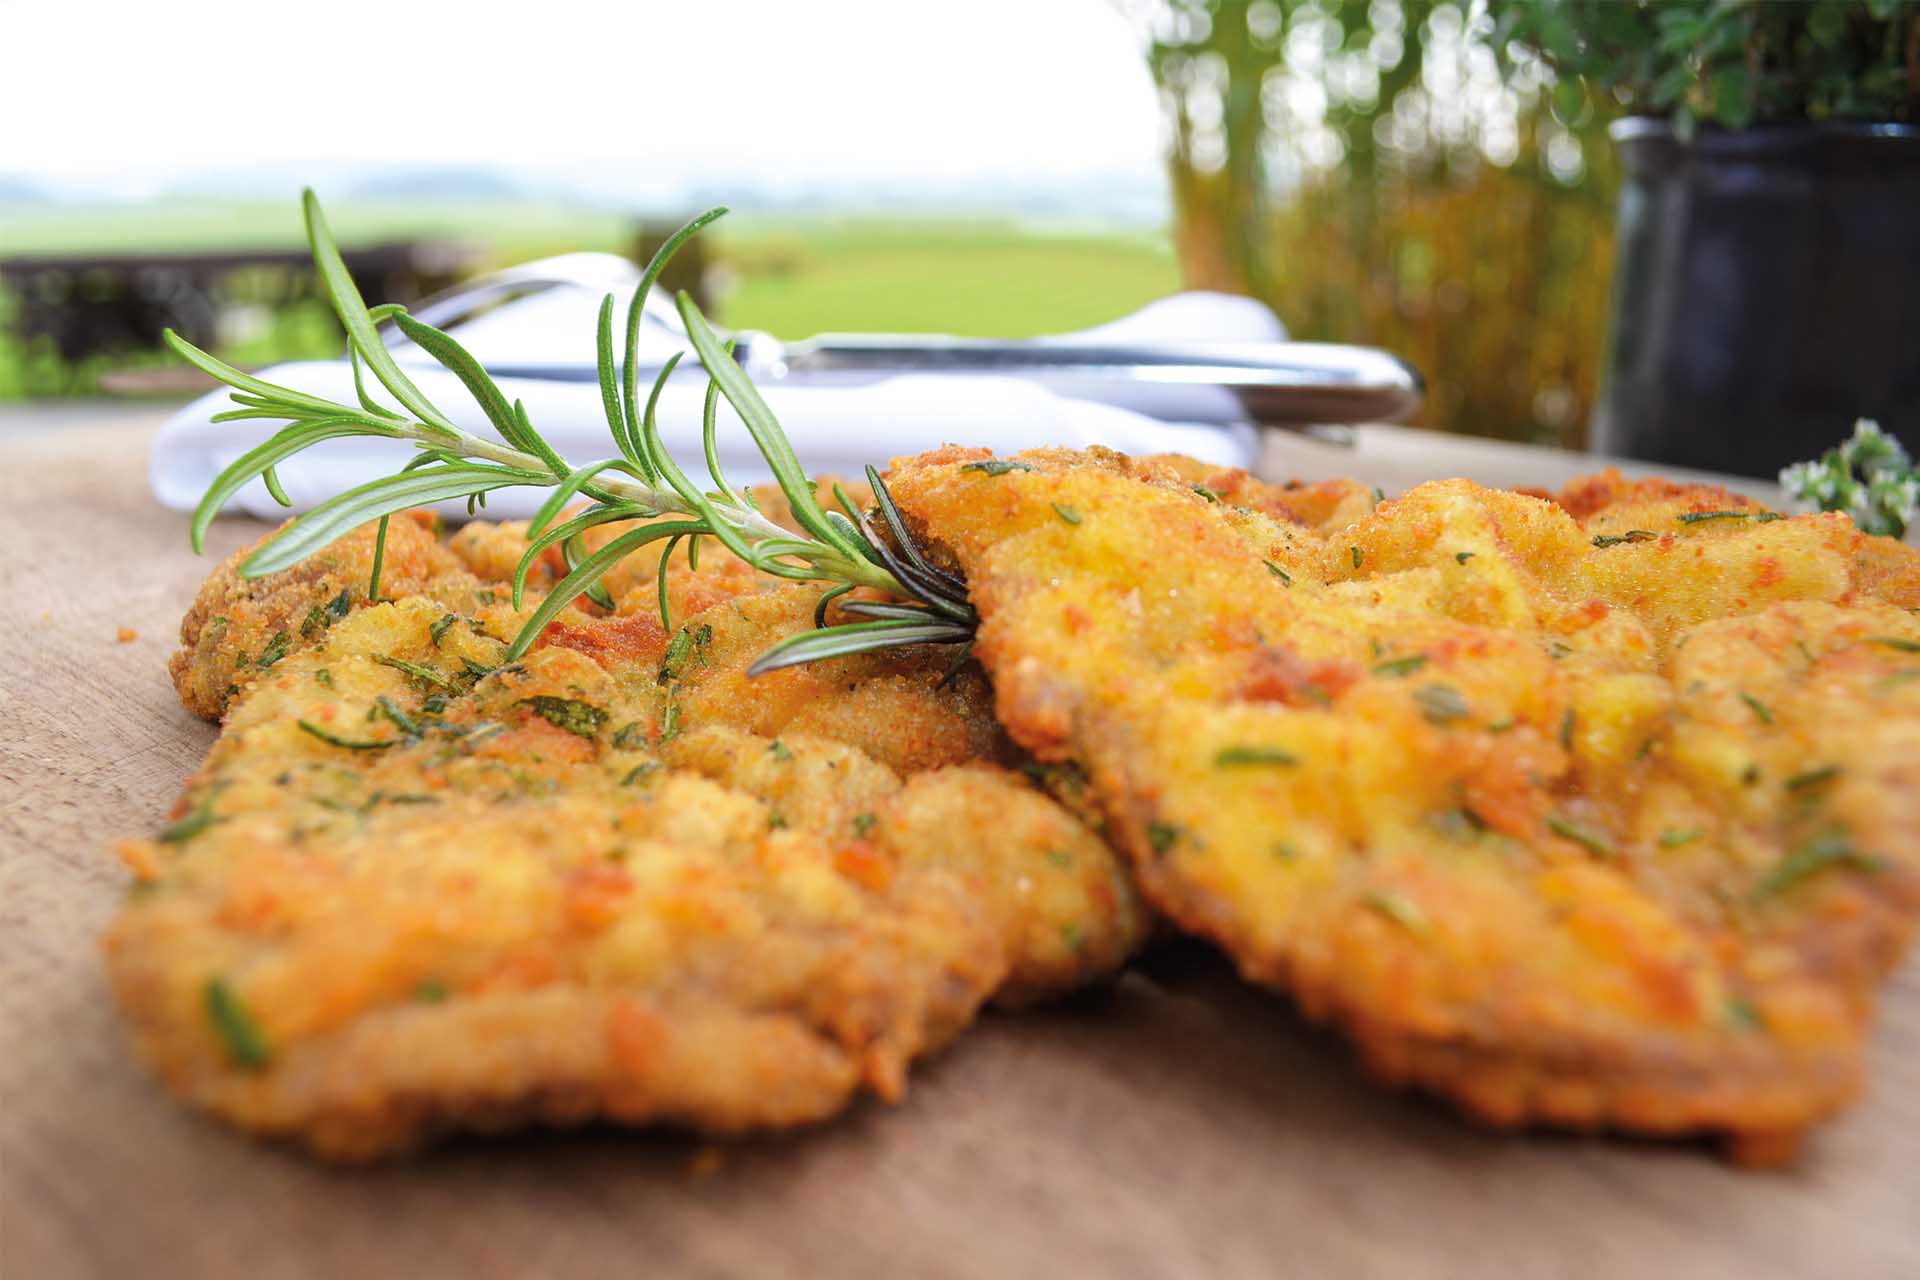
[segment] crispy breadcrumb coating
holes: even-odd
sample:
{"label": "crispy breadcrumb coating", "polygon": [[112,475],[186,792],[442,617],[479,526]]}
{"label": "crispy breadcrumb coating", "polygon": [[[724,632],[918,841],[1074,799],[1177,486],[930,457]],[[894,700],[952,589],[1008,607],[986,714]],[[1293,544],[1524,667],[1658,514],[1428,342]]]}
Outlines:
{"label": "crispy breadcrumb coating", "polygon": [[1489,1121],[1725,1133],[1749,1159],[1782,1158],[1798,1134],[1856,1096],[1875,985],[1905,949],[1920,897],[1920,555],[1831,516],[1782,518],[1718,490],[1590,480],[1555,503],[1451,480],[1421,486],[1344,527],[1312,526],[1196,492],[1186,474],[1102,452],[1031,451],[1010,468],[978,468],[982,451],[950,449],[897,462],[888,483],[912,523],[964,573],[983,620],[976,648],[994,681],[1002,724],[1042,760],[1077,762],[1150,901],[1182,927],[1220,942],[1250,978],[1288,991],[1310,1015],[1341,1026],[1380,1075],[1438,1090]]}
{"label": "crispy breadcrumb coating", "polygon": [[1278,520],[1306,526],[1322,533],[1339,530],[1372,512],[1384,494],[1350,479],[1338,478],[1309,483],[1296,481],[1276,483],[1259,480],[1242,468],[1223,468],[1179,455],[1153,455],[1136,466],[1166,468],[1202,496],[1232,506],[1248,507]]}
{"label": "crispy breadcrumb coating", "polygon": [[[950,1040],[989,998],[1025,1004],[1114,972],[1145,935],[1146,914],[1112,851],[1069,811],[990,759],[1014,754],[993,723],[985,679],[938,650],[861,655],[745,686],[744,664],[779,637],[810,624],[820,588],[724,571],[724,554],[673,569],[680,601],[715,598],[669,633],[653,613],[570,609],[519,663],[502,665],[519,621],[496,574],[522,531],[471,526],[458,559],[433,541],[426,522],[395,520],[386,583],[418,591],[368,607],[363,595],[372,530],[356,531],[315,564],[245,583],[230,562],[204,588],[177,670],[188,706],[225,717],[222,733],[162,833],[119,847],[138,882],[106,939],[110,975],[141,1051],[173,1090],[236,1125],[348,1160],[400,1152],[448,1130],[601,1120],[685,1125],[716,1134],[792,1126],[830,1117],[862,1090],[897,1098],[910,1061]],[[213,601],[227,611],[226,638],[288,636],[270,662],[238,662],[206,628]]]}

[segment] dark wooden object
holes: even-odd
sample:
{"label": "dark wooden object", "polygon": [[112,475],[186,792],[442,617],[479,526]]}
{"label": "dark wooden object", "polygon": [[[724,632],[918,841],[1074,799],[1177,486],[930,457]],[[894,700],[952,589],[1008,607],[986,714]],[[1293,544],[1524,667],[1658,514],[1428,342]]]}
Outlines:
{"label": "dark wooden object", "polygon": [[[708,277],[712,264],[705,235],[697,235],[683,244],[667,264],[658,285],[668,299],[681,290],[688,292],[703,312],[713,312],[714,300]],[[634,261],[644,266],[661,246],[687,219],[650,219],[635,226],[631,254]]]}
{"label": "dark wooden object", "polygon": [[[70,364],[91,356],[156,348],[163,329],[171,327],[199,346],[212,347],[220,307],[236,301],[278,306],[318,293],[310,255],[305,249],[265,249],[171,254],[35,255],[0,259],[0,283],[17,299],[14,329],[22,340],[50,339],[61,358]],[[474,247],[445,241],[396,241],[343,250],[343,259],[369,303],[411,302],[454,283],[473,271],[479,255]]]}

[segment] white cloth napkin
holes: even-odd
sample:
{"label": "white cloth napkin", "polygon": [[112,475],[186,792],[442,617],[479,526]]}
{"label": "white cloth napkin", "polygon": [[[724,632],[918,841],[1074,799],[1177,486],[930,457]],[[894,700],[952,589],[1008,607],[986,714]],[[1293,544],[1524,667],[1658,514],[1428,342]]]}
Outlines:
{"label": "white cloth napkin", "polygon": [[[987,446],[1002,455],[1038,445],[1077,447],[1101,444],[1132,454],[1180,452],[1224,466],[1250,466],[1256,453],[1256,434],[1250,426],[1166,423],[1119,407],[1067,399],[1015,378],[908,375],[856,386],[766,386],[762,391],[810,474],[859,477],[865,465],[951,443]],[[150,480],[157,499],[172,509],[191,510],[221,470],[284,424],[249,420],[214,424],[212,416],[231,406],[223,387],[185,406],[160,430],[150,460]],[[1115,323],[1079,335],[1090,339],[1270,341],[1286,337],[1278,321],[1261,304],[1228,295],[1188,293],[1161,300]],[[460,334],[483,362],[508,363],[511,352],[550,349],[556,329],[580,335],[566,350],[589,355],[598,297],[583,291],[551,291],[499,307],[473,320]],[[508,400],[523,399],[532,422],[562,456],[578,464],[615,454],[596,384],[508,378],[498,380]],[[279,475],[296,512],[306,510],[347,489],[394,471],[415,452],[404,443],[355,438],[324,442],[282,465]],[[703,476],[700,429],[705,380],[676,377],[662,395],[657,416],[668,448],[691,476]],[[455,376],[395,352],[421,390],[465,430],[497,438]],[[350,368],[344,361],[288,363],[259,372],[264,380],[350,404],[355,398]],[[771,478],[746,429],[723,400],[718,434],[722,467],[730,480],[744,485]],[[546,495],[539,489],[522,487],[489,494],[488,516],[530,515]],[[275,521],[286,514],[257,480],[237,494],[230,508]],[[464,503],[450,503],[444,514],[464,517]]]}

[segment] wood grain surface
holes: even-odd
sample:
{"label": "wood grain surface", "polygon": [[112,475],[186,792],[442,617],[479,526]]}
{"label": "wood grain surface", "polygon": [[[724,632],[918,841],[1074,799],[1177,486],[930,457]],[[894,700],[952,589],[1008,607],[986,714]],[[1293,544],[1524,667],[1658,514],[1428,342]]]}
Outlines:
{"label": "wood grain surface", "polygon": [[[1283,1001],[1242,986],[1212,954],[1190,943],[1161,950],[1112,987],[1050,1010],[991,1016],[914,1076],[902,1106],[865,1105],[816,1132],[707,1150],[685,1139],[604,1129],[452,1144],[409,1162],[345,1172],[240,1137],[175,1105],[130,1056],[105,990],[96,939],[126,883],[107,842],[156,825],[214,733],[179,709],[163,670],[180,617],[209,565],[186,550],[184,516],[158,510],[145,489],[152,412],[40,429],[0,417],[0,610],[0,783],[0,1277],[751,1276],[1661,1276],[1920,1276],[1920,982],[1911,964],[1887,992],[1872,1055],[1872,1093],[1782,1173],[1739,1172],[1702,1145],[1485,1133],[1435,1103],[1370,1085],[1337,1039],[1303,1024]],[[1391,489],[1441,473],[1551,485],[1588,466],[1581,458],[1368,430],[1354,449],[1287,440],[1270,445],[1263,471],[1359,475]],[[216,526],[211,553],[224,555],[260,528],[233,520]]]}

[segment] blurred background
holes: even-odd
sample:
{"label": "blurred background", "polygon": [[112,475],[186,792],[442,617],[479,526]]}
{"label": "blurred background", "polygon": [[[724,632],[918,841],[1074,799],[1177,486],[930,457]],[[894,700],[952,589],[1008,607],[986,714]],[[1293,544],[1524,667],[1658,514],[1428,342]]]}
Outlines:
{"label": "blurred background", "polygon": [[0,98],[0,399],[186,395],[207,385],[156,347],[167,324],[244,367],[339,352],[340,335],[307,276],[296,200],[302,184],[319,190],[369,300],[409,301],[486,269],[579,248],[641,255],[688,213],[717,202],[737,210],[701,239],[681,278],[724,323],[798,338],[820,330],[928,331],[1018,337],[1089,326],[1186,286],[1247,293],[1271,305],[1297,337],[1379,344],[1409,359],[1431,378],[1420,425],[1519,440],[1582,445],[1604,343],[1616,175],[1601,113],[1532,58],[1495,57],[1494,20],[1478,0],[987,0],[948,4],[847,0],[804,6],[763,0],[608,8],[560,0],[530,9],[344,2],[309,11],[226,3],[91,10],[0,0],[9,58]]}

